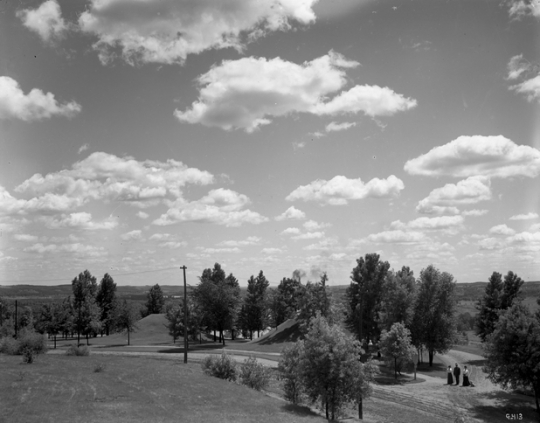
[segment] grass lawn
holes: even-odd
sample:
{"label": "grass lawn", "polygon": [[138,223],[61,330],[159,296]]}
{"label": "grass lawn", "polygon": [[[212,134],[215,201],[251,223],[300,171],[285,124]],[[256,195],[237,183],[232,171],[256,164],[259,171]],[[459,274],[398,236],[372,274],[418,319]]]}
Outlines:
{"label": "grass lawn", "polygon": [[[20,356],[0,355],[0,422],[18,423],[49,422],[61,423],[124,422],[256,422],[260,423],[323,422],[323,418],[302,407],[296,407],[243,386],[204,375],[198,364],[184,364],[178,361],[143,357],[109,356],[92,355],[87,357],[75,357],[60,355],[42,355],[31,365],[22,364]],[[104,372],[95,372],[96,365],[105,365]]]}

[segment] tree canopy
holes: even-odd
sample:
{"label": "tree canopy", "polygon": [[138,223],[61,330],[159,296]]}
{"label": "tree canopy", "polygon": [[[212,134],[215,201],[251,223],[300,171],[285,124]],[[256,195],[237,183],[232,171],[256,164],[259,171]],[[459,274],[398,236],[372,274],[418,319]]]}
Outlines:
{"label": "tree canopy", "polygon": [[151,287],[151,288],[147,294],[147,300],[146,304],[147,314],[158,314],[162,312],[165,302],[164,295],[162,290],[158,283]]}
{"label": "tree canopy", "polygon": [[523,386],[532,388],[535,394],[536,407],[540,419],[540,408],[539,404],[540,390],[540,316],[532,314],[525,305],[518,303],[501,313],[492,333],[486,338],[485,349],[486,364],[484,368],[492,382],[500,384],[505,388],[515,388]]}
{"label": "tree canopy", "polygon": [[349,310],[346,321],[347,326],[367,348],[369,341],[376,341],[380,335],[379,321],[380,323],[379,314],[381,307],[382,299],[385,288],[385,280],[391,265],[386,261],[381,261],[379,255],[375,253],[371,253],[357,259],[357,266],[352,270],[351,279],[351,283],[346,292],[346,296]]}

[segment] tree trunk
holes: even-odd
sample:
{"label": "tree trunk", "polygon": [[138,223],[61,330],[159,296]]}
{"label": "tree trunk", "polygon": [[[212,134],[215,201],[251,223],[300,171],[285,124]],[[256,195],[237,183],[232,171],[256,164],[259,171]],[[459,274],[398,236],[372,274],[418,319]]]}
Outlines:
{"label": "tree trunk", "polygon": [[538,414],[538,418],[540,422],[540,407],[539,403],[540,391],[540,387],[533,386],[534,392],[535,392],[536,410]]}
{"label": "tree trunk", "polygon": [[129,327],[127,332],[128,334],[128,347],[130,344],[130,332]]}
{"label": "tree trunk", "polygon": [[433,362],[434,352],[433,350],[429,350],[428,352],[429,358],[429,366],[431,367],[433,366]]}
{"label": "tree trunk", "polygon": [[216,342],[216,331],[214,330],[213,332],[214,342]]}
{"label": "tree trunk", "polygon": [[397,359],[398,358],[394,357],[395,361],[395,380],[397,380]]}
{"label": "tree trunk", "polygon": [[56,349],[56,333],[54,336],[54,349]]}
{"label": "tree trunk", "polygon": [[199,332],[199,336],[200,344],[202,344],[202,334],[203,333]]}
{"label": "tree trunk", "polygon": [[253,340],[253,332],[254,331],[250,330],[250,340]]}
{"label": "tree trunk", "polygon": [[89,341],[88,332],[86,335],[86,341],[87,347],[89,345]]}
{"label": "tree trunk", "polygon": [[361,421],[363,418],[363,399],[360,397],[358,404],[358,417]]}
{"label": "tree trunk", "polygon": [[326,400],[325,404],[326,408],[325,406],[326,410],[326,417],[328,421],[329,419],[329,412],[328,401]]}

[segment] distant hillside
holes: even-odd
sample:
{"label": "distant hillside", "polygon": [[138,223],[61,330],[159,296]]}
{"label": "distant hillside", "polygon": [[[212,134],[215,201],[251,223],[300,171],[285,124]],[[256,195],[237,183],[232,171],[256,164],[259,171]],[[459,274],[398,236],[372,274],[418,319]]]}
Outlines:
{"label": "distant hillside", "polygon": [[[50,286],[28,285],[20,285],[0,286],[0,297],[5,297],[11,299],[46,300],[61,300],[72,294],[71,285],[64,285]],[[457,297],[459,301],[475,301],[481,298],[485,290],[487,282],[476,282],[472,283],[457,283]],[[147,293],[152,286],[117,286],[117,292],[119,297],[137,301],[145,301]],[[540,281],[533,281],[531,282],[525,282],[522,289],[524,297],[533,299],[540,298]],[[163,285],[161,287],[166,297],[183,297],[183,285]],[[333,295],[336,300],[342,300],[349,285],[338,285],[329,287]],[[246,288],[242,287],[242,295],[245,294]],[[188,291],[194,288],[188,287]]]}
{"label": "distant hillside", "polygon": [[[12,299],[53,300],[60,300],[72,295],[72,288],[70,284],[65,285],[51,286],[27,285],[20,285],[0,286],[0,297],[4,297]],[[146,301],[146,294],[152,286],[117,286],[117,293],[119,297],[134,300]],[[183,296],[183,286],[166,286],[160,286],[165,296],[169,296],[174,297],[179,296]],[[193,288],[187,287],[188,291]]]}

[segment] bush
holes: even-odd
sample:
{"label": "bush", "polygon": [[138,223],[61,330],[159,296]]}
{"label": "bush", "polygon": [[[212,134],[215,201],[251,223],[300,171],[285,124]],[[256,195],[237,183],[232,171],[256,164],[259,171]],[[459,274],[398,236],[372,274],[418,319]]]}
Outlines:
{"label": "bush", "polygon": [[71,356],[88,356],[90,355],[90,351],[88,347],[84,345],[78,346],[71,345],[66,352],[66,355]]}
{"label": "bush", "polygon": [[240,377],[241,383],[251,388],[259,391],[267,387],[269,383],[270,379],[270,371],[261,364],[257,362],[256,358],[254,356],[250,356],[241,366],[240,371]]}
{"label": "bush", "polygon": [[23,330],[17,340],[19,344],[18,350],[18,354],[24,354],[24,350],[29,350],[33,352],[33,354],[42,354],[48,351],[46,338],[44,335],[31,331]]}
{"label": "bush", "polygon": [[31,348],[25,347],[22,352],[23,358],[23,363],[29,364],[33,363],[34,359],[34,352]]}
{"label": "bush", "polygon": [[28,354],[28,350],[32,352],[32,357],[37,354],[41,354],[47,352],[47,347],[46,338],[42,335],[32,331],[24,330],[20,334],[18,340],[11,337],[5,337],[0,340],[0,353],[11,355],[22,355]]}
{"label": "bush", "polygon": [[301,401],[303,391],[301,369],[301,362],[304,352],[305,354],[303,341],[299,341],[292,345],[283,349],[281,359],[278,365],[279,375],[279,379],[283,382],[282,386],[284,394],[284,398],[288,401],[298,405]]}
{"label": "bush", "polygon": [[16,340],[10,336],[0,339],[0,353],[1,353],[9,355],[16,355],[17,353],[18,348],[19,344],[17,340]]}
{"label": "bush", "polygon": [[104,371],[106,367],[105,364],[99,363],[97,364],[96,364],[94,368],[94,372],[99,373]]}
{"label": "bush", "polygon": [[207,356],[202,360],[201,365],[202,369],[205,374],[223,379],[230,381],[236,381],[236,361],[223,351],[219,357],[211,355]]}

